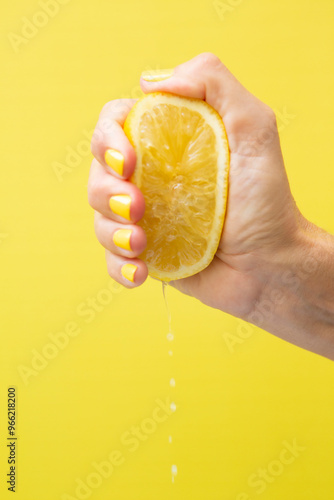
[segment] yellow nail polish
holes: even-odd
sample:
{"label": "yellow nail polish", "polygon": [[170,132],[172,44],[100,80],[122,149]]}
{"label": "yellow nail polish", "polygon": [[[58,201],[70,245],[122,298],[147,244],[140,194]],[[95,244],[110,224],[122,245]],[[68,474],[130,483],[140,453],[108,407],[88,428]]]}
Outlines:
{"label": "yellow nail polish", "polygon": [[128,220],[132,220],[130,219],[130,215],[131,197],[128,195],[115,195],[110,198],[109,203],[111,209],[115,214],[120,216]]}
{"label": "yellow nail polish", "polygon": [[112,168],[116,173],[122,176],[123,175],[124,159],[123,155],[119,152],[113,149],[108,149],[105,153],[105,160],[108,166]]}
{"label": "yellow nail polish", "polygon": [[150,82],[157,82],[170,78],[173,74],[174,69],[161,69],[163,70],[158,70],[144,71],[141,76],[145,81]]}
{"label": "yellow nail polish", "polygon": [[121,272],[122,276],[133,283],[134,281],[134,276],[137,269],[137,266],[133,264],[129,263],[122,265]]}
{"label": "yellow nail polish", "polygon": [[132,230],[128,229],[119,229],[114,233],[113,237],[113,241],[115,245],[123,249],[128,250],[132,250],[130,244],[130,240],[132,232]]}

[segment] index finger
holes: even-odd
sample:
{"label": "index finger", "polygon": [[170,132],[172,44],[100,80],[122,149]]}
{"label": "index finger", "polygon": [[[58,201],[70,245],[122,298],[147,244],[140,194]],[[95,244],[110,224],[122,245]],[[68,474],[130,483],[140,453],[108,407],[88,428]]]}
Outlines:
{"label": "index finger", "polygon": [[119,99],[108,102],[103,108],[100,114],[99,119],[93,134],[91,144],[91,151],[100,164],[104,166],[107,172],[118,177],[123,179],[128,178],[132,175],[135,167],[136,159],[135,151],[126,136],[122,128],[126,118],[130,110],[136,101],[135,99]]}

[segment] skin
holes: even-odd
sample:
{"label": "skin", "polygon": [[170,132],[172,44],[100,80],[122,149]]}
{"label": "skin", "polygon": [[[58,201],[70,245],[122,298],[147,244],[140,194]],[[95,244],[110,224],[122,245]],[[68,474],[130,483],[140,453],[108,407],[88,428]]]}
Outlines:
{"label": "skin", "polygon": [[[220,115],[224,121],[230,148],[230,164],[229,195],[225,222],[218,250],[211,264],[197,275],[170,283],[177,289],[198,299],[208,305],[248,321],[294,344],[334,360],[334,238],[306,220],[299,211],[291,194],[282,156],[274,112],[245,89],[215,55],[204,53],[175,68],[172,76],[160,82],[147,82],[141,79],[142,90],[146,93],[160,91],[206,100]],[[140,190],[128,180],[134,170],[136,161],[135,153],[121,127],[135,100],[116,100],[106,104],[101,113],[92,141],[93,160],[90,173],[88,190],[89,202],[95,211],[95,229],[98,240],[106,249],[107,268],[111,277],[129,289],[140,285],[147,279],[147,266],[138,257],[146,245],[145,233],[136,223],[144,215],[145,203]],[[127,194],[131,196],[131,223],[113,213],[109,207],[109,198],[114,194]],[[124,155],[124,174],[121,178],[104,161],[105,151],[111,147]],[[123,250],[114,245],[112,237],[115,230],[126,227],[133,230],[130,240],[132,251]],[[128,262],[138,266],[133,284],[121,276],[121,266]]]}

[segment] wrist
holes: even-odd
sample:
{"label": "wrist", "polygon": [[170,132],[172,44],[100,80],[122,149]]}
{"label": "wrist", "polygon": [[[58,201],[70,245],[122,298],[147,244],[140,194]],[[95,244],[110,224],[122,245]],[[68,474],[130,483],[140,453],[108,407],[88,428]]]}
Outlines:
{"label": "wrist", "polygon": [[300,217],[291,241],[276,252],[269,262],[264,258],[261,266],[260,279],[263,285],[261,294],[249,315],[247,320],[289,342],[327,357],[334,359],[334,237]]}

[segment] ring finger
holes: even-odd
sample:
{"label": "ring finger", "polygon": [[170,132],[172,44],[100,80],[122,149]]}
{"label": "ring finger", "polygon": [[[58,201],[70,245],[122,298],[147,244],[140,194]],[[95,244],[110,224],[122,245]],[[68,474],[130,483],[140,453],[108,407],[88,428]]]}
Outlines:
{"label": "ring finger", "polygon": [[99,242],[108,250],[115,254],[130,258],[136,257],[142,253],[146,246],[146,236],[144,231],[140,226],[132,224],[120,224],[105,217],[99,213],[95,211],[95,231]]}

